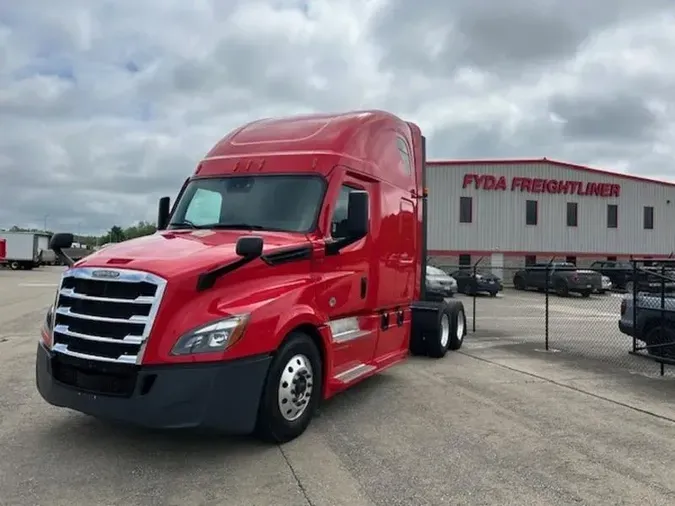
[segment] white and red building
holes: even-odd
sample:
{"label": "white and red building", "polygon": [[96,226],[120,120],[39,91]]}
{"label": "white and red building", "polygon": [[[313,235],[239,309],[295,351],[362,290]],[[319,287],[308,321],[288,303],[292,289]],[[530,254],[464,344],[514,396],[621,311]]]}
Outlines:
{"label": "white and red building", "polygon": [[437,265],[470,265],[483,257],[482,264],[497,269],[522,266],[529,262],[549,260],[554,257],[584,266],[596,260],[628,259],[632,256],[659,259],[675,254],[675,183],[654,180],[545,159],[524,159],[520,160],[450,161],[428,162],[427,185],[430,189],[428,230],[429,254]]}

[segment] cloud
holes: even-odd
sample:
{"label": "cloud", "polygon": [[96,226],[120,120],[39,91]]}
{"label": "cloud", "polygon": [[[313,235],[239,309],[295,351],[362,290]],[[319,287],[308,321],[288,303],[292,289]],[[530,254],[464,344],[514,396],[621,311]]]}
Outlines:
{"label": "cloud", "polygon": [[155,216],[158,196],[175,194],[205,152],[232,128],[252,119],[294,113],[382,107],[419,123],[429,137],[429,158],[544,156],[661,178],[672,177],[675,72],[669,60],[675,49],[675,5],[661,0],[584,2],[543,0],[424,2],[397,0],[230,0],[226,1],[132,0],[26,0],[0,3],[0,226],[42,226],[46,217],[50,229],[95,232]]}

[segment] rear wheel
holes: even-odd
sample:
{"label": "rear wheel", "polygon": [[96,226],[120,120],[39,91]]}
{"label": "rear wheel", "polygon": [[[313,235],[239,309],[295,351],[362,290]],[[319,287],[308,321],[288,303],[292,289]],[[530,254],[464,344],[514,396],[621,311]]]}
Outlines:
{"label": "rear wheel", "polygon": [[555,288],[556,294],[561,297],[567,297],[569,294],[569,289],[567,285],[564,281],[560,281],[556,283]]}
{"label": "rear wheel", "polygon": [[419,304],[413,311],[413,324],[410,348],[412,353],[416,355],[425,355],[435,358],[441,358],[450,350],[456,350],[460,348],[466,333],[466,320],[463,305],[459,302],[452,301],[434,304],[429,302]]}
{"label": "rear wheel", "polygon": [[518,290],[525,290],[526,288],[526,284],[524,279],[520,276],[515,276],[514,279],[513,284],[514,282],[514,288]]}
{"label": "rear wheel", "polygon": [[658,325],[650,330],[645,337],[645,341],[649,347],[649,345],[663,345],[652,348],[646,348],[649,355],[659,358],[666,358],[675,359],[675,330],[671,326],[663,325]]}
{"label": "rear wheel", "polygon": [[285,443],[301,435],[307,428],[319,403],[322,390],[322,377],[323,373],[320,353],[313,341],[306,333],[293,332],[281,347],[271,365],[261,399],[257,425],[257,434],[261,439],[275,443]]}
{"label": "rear wheel", "polygon": [[584,290],[580,292],[580,293],[582,297],[586,298],[590,297],[591,293],[591,290]]}

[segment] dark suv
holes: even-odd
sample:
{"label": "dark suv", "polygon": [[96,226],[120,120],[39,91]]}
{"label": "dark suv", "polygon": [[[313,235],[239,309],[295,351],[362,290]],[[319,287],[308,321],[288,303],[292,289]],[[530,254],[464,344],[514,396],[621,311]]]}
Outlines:
{"label": "dark suv", "polygon": [[[594,270],[609,278],[615,288],[623,289],[629,292],[633,291],[633,283],[637,283],[637,287],[638,291],[642,291],[651,292],[660,291],[662,286],[661,274],[662,266],[657,262],[650,266],[644,266],[640,265],[634,273],[634,268],[632,262],[606,261],[596,261],[591,264],[590,269]],[[675,283],[668,279],[664,284],[665,291],[670,292],[675,291]],[[673,277],[675,265],[666,265],[665,270],[665,276]],[[654,275],[649,274],[653,271]]]}

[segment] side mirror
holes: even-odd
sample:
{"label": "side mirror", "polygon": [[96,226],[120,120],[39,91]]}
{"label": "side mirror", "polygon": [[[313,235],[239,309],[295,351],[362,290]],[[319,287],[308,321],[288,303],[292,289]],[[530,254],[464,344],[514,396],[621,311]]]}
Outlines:
{"label": "side mirror", "polygon": [[74,242],[74,238],[73,234],[69,233],[55,233],[51,238],[49,244],[49,248],[55,251],[70,248]]}
{"label": "side mirror", "polygon": [[63,250],[71,247],[74,240],[73,234],[69,233],[55,233],[51,238],[49,244],[49,248],[54,251],[57,257],[66,265],[70,267],[75,263]]}
{"label": "side mirror", "polygon": [[363,191],[354,191],[349,194],[347,218],[347,230],[350,241],[354,242],[366,236],[369,228],[369,196],[367,192]]}
{"label": "side mirror", "polygon": [[168,225],[170,210],[170,197],[163,197],[159,199],[158,211],[157,226],[157,230],[165,230]]}
{"label": "side mirror", "polygon": [[241,257],[251,259],[261,256],[263,251],[263,240],[261,237],[253,236],[243,236],[238,239],[236,245],[236,254]]}

